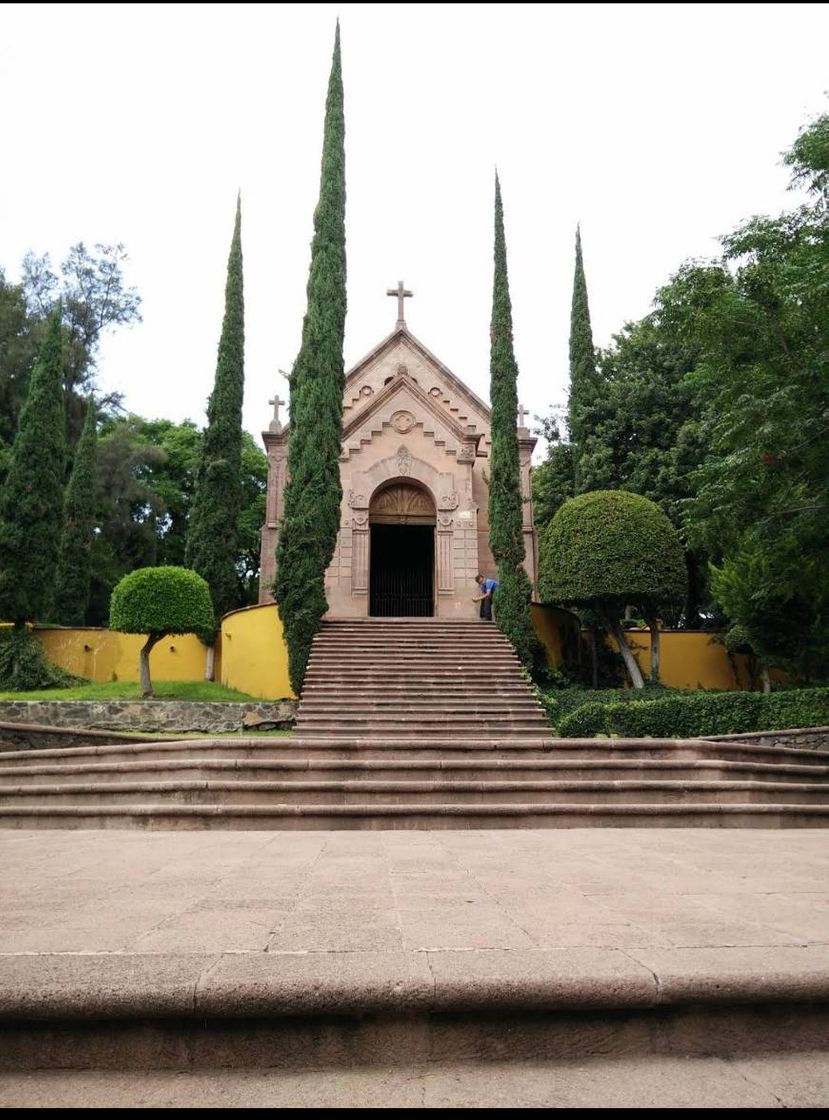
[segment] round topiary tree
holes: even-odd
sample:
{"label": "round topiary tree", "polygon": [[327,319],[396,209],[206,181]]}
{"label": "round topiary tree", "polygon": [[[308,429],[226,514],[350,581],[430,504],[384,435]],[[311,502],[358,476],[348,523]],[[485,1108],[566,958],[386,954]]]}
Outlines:
{"label": "round topiary tree", "polygon": [[139,672],[142,695],[153,696],[149,667],[149,655],[154,645],[166,635],[187,633],[212,634],[215,628],[214,614],[208,583],[193,570],[174,566],[160,566],[137,569],[123,577],[113,590],[110,603],[110,628],[121,632],[147,634],[148,638],[139,654]]}
{"label": "round topiary tree", "polygon": [[624,635],[620,621],[628,604],[640,608],[650,628],[652,643],[652,679],[659,680],[659,636],[657,612],[681,603],[687,591],[687,570],[680,538],[666,515],[651,500],[627,491],[592,491],[565,502],[554,516],[540,542],[539,589],[542,599],[595,610],[616,639],[633,687],[644,687],[641,673]]}

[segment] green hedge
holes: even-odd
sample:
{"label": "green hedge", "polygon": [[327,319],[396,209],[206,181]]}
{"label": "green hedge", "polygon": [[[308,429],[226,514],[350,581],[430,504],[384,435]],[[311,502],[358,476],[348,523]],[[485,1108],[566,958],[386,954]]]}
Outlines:
{"label": "green hedge", "polygon": [[663,699],[612,703],[588,702],[559,721],[558,732],[563,737],[588,737],[599,734],[612,735],[628,738],[647,737],[693,737],[790,728],[829,725],[829,686],[820,688],[788,690],[768,694],[744,692],[710,693],[704,692],[669,696]]}
{"label": "green hedge", "polygon": [[539,697],[552,724],[558,726],[561,720],[583,706],[589,704],[605,705],[615,703],[660,699],[674,695],[688,695],[692,690],[676,690],[649,683],[641,690],[618,688],[604,688],[599,690],[582,687],[565,687],[545,688],[539,689]]}

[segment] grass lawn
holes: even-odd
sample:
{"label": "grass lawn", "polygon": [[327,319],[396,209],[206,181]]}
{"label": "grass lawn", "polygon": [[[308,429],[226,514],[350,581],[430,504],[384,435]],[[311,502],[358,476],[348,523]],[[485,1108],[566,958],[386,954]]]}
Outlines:
{"label": "grass lawn", "polygon": [[[83,700],[98,701],[141,700],[140,685],[136,682],[95,683],[63,689],[50,689],[27,692],[0,692],[0,700]],[[196,681],[159,681],[154,684],[156,699],[216,702],[246,702],[260,699],[209,681],[200,680]]]}

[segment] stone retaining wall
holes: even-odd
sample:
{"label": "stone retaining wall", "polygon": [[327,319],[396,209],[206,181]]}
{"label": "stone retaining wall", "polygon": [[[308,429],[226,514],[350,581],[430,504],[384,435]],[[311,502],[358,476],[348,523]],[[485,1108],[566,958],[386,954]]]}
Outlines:
{"label": "stone retaining wall", "polygon": [[785,730],[748,732],[735,734],[704,737],[708,741],[745,743],[753,745],[799,748],[829,748],[829,726],[813,728],[798,728]]}
{"label": "stone retaining wall", "polygon": [[292,728],[295,719],[298,701],[289,700],[236,703],[143,700],[139,701],[68,701],[0,701],[0,722],[36,724],[72,728],[97,728],[116,731],[157,732],[202,732],[206,734],[250,730],[250,731]]}

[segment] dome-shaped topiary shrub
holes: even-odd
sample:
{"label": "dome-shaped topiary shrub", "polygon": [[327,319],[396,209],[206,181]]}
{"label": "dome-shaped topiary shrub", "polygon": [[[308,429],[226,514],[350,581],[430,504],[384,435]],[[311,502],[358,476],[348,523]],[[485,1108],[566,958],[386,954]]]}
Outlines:
{"label": "dome-shaped topiary shrub", "polygon": [[216,627],[208,583],[193,570],[174,566],[161,566],[136,570],[123,577],[113,590],[110,603],[110,629],[128,633],[145,633],[149,638],[140,651],[139,671],[143,696],[153,695],[149,669],[149,654],[154,645],[166,635],[187,633],[210,634]]}
{"label": "dome-shaped topiary shrub", "polygon": [[616,639],[634,685],[642,687],[641,673],[625,640],[619,620],[628,604],[640,608],[648,622],[652,638],[652,677],[658,678],[659,650],[658,611],[681,604],[687,592],[687,570],[680,538],[666,515],[650,499],[625,491],[594,491],[566,501],[554,516],[540,542],[539,590],[542,600],[597,610]]}

